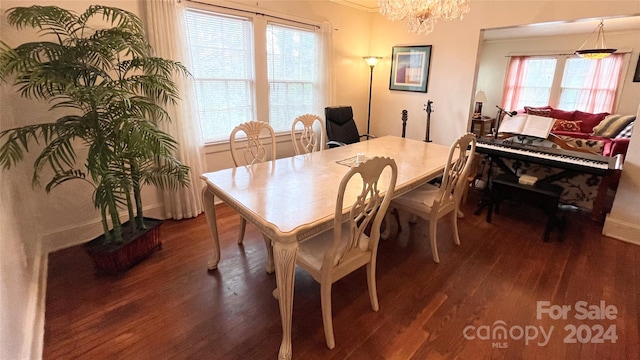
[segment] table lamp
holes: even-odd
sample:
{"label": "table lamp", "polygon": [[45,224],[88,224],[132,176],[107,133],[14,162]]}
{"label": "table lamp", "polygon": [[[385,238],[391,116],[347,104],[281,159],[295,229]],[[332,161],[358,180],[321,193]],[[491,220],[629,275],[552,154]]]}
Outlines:
{"label": "table lamp", "polygon": [[473,116],[474,119],[478,119],[482,117],[482,110],[483,102],[487,102],[487,98],[485,93],[481,90],[480,90],[476,92],[475,97],[475,104]]}

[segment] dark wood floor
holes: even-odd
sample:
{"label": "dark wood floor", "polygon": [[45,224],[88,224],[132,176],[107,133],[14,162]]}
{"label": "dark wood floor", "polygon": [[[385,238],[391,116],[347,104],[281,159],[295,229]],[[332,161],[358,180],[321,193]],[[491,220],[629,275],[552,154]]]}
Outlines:
{"label": "dark wood floor", "polygon": [[[452,245],[450,224],[443,220],[438,229],[441,264],[434,264],[423,224],[415,224],[407,246],[394,239],[380,243],[377,274],[380,311],[372,312],[369,303],[364,269],[333,285],[333,307],[336,348],[326,349],[322,327],[319,286],[299,268],[296,273],[292,339],[294,359],[636,359],[640,358],[640,247],[599,235],[601,228],[579,212],[569,212],[563,242],[542,242],[544,217],[533,209],[505,203],[491,225],[481,216],[473,216],[474,198],[464,207],[466,218],[459,220],[462,246]],[[205,217],[180,221],[165,221],[162,230],[164,248],[121,277],[95,276],[89,258],[78,246],[49,255],[44,348],[44,359],[276,359],[281,339],[281,326],[277,302],[271,295],[276,279],[264,271],[266,254],[261,235],[249,224],[244,246],[234,243],[240,218],[225,205],[218,207],[223,256],[218,271],[207,272],[206,264],[212,253]],[[577,320],[575,306],[580,300],[592,305],[616,306],[615,319]],[[571,307],[567,319],[536,318],[538,300]],[[545,344],[542,335],[530,342],[521,337],[520,328],[534,335],[533,327],[552,333]],[[491,334],[503,321],[509,331],[505,340]],[[615,329],[615,344],[610,335],[599,337],[600,329]],[[577,336],[570,337],[571,325],[580,330]],[[568,336],[578,343],[564,343]]]}

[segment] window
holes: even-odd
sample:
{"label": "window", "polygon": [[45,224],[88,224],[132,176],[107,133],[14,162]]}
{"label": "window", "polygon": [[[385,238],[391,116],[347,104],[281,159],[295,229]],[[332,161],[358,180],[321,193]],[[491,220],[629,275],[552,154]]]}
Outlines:
{"label": "window", "polygon": [[255,87],[255,80],[253,63],[252,24],[248,19],[218,15],[197,11],[186,11],[186,22],[192,68],[191,69],[196,88],[197,106],[203,134],[204,140],[214,140],[227,137],[235,126],[241,122],[251,120],[255,113],[253,94]]}
{"label": "window", "polygon": [[571,58],[567,59],[562,79],[561,92],[558,108],[566,110],[576,109],[593,113],[610,112],[613,110],[613,106],[617,90],[619,76],[622,65],[622,55],[617,54],[607,57],[597,61],[580,58]]}
{"label": "window", "polygon": [[552,87],[556,63],[556,58],[541,58],[515,57],[511,59],[508,75],[508,79],[505,88],[505,93],[512,102],[504,105],[506,109],[521,109],[525,106],[543,106],[548,104]]}
{"label": "window", "polygon": [[197,10],[187,10],[185,15],[191,59],[191,69],[196,86],[197,105],[204,139],[208,142],[226,140],[235,126],[246,121],[257,120],[269,122],[276,132],[289,132],[294,118],[302,114],[314,112],[315,92],[320,90],[316,84],[318,61],[318,36],[312,29],[281,24],[258,18],[234,16]]}
{"label": "window", "polygon": [[573,56],[543,57],[520,56],[511,58],[507,72],[502,104],[507,109],[521,109],[525,106],[543,106],[548,105],[565,110],[579,110],[587,112],[611,112],[613,108],[622,65],[623,54],[615,54],[600,60],[590,60]]}
{"label": "window", "polygon": [[269,116],[271,125],[276,130],[283,130],[290,131],[293,120],[300,115],[312,112],[314,98],[313,93],[316,65],[316,40],[313,32],[272,24],[268,24],[267,29],[267,56],[269,87]]}

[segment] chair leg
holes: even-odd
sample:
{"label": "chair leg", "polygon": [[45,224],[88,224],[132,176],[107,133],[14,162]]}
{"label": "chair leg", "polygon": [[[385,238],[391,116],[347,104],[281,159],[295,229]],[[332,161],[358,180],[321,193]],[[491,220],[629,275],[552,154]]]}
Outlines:
{"label": "chair leg", "polygon": [[367,281],[368,283],[369,295],[372,308],[375,312],[379,310],[379,305],[377,295],[376,281],[375,277],[376,267],[375,259],[366,265]]}
{"label": "chair leg", "polygon": [[335,342],[332,321],[331,289],[332,285],[329,280],[321,283],[321,300],[323,323],[324,330],[327,347],[332,350],[335,346]]}
{"label": "chair leg", "polygon": [[[438,218],[431,218],[429,222],[429,234],[431,246],[434,262],[439,263],[439,258],[437,245],[436,234]],[[456,213],[457,212],[453,212],[455,217]]]}
{"label": "chair leg", "polygon": [[275,272],[275,268],[273,250],[273,245],[271,240],[267,236],[263,234],[263,238],[266,246],[267,252],[267,256],[266,273],[271,274]]}
{"label": "chair leg", "polygon": [[460,245],[460,242],[458,228],[457,220],[459,216],[457,214],[457,210],[456,212],[455,210],[451,212],[451,217],[453,232],[454,237],[454,241],[456,245]]}
{"label": "chair leg", "polygon": [[246,227],[246,220],[245,218],[241,216],[241,220],[240,229],[239,235],[237,241],[238,245],[242,245],[245,233]]}
{"label": "chair leg", "polygon": [[396,210],[398,213],[398,224],[399,232],[397,237],[399,245],[404,248],[408,245],[411,229],[408,218],[412,215],[406,211],[402,211]]}
{"label": "chair leg", "polygon": [[386,213],[383,219],[383,222],[381,227],[383,230],[380,235],[380,240],[385,240],[392,239],[397,237],[399,233],[399,224],[397,210],[392,209]]}

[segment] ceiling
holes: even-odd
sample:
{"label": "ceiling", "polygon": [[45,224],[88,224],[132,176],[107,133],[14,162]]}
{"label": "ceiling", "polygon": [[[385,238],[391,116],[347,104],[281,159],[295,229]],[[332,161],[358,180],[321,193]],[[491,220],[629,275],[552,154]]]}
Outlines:
{"label": "ceiling", "polygon": [[552,22],[526,25],[494,29],[485,30],[484,37],[485,40],[495,40],[511,38],[522,38],[538,36],[546,36],[587,33],[592,33],[597,27],[600,21],[604,19],[604,27],[605,37],[608,32],[613,32],[635,30],[640,31],[640,16],[631,16],[629,17],[606,18],[589,19],[570,21]]}
{"label": "ceiling", "polygon": [[[579,20],[552,22],[501,28],[485,30],[484,40],[495,40],[511,38],[521,38],[539,36],[548,36],[570,34],[590,33],[595,30],[601,18]],[[605,36],[607,32],[635,30],[640,31],[640,16],[632,16],[628,17],[604,18]],[[331,1],[356,8],[365,11],[378,12],[378,0],[329,0]]]}

